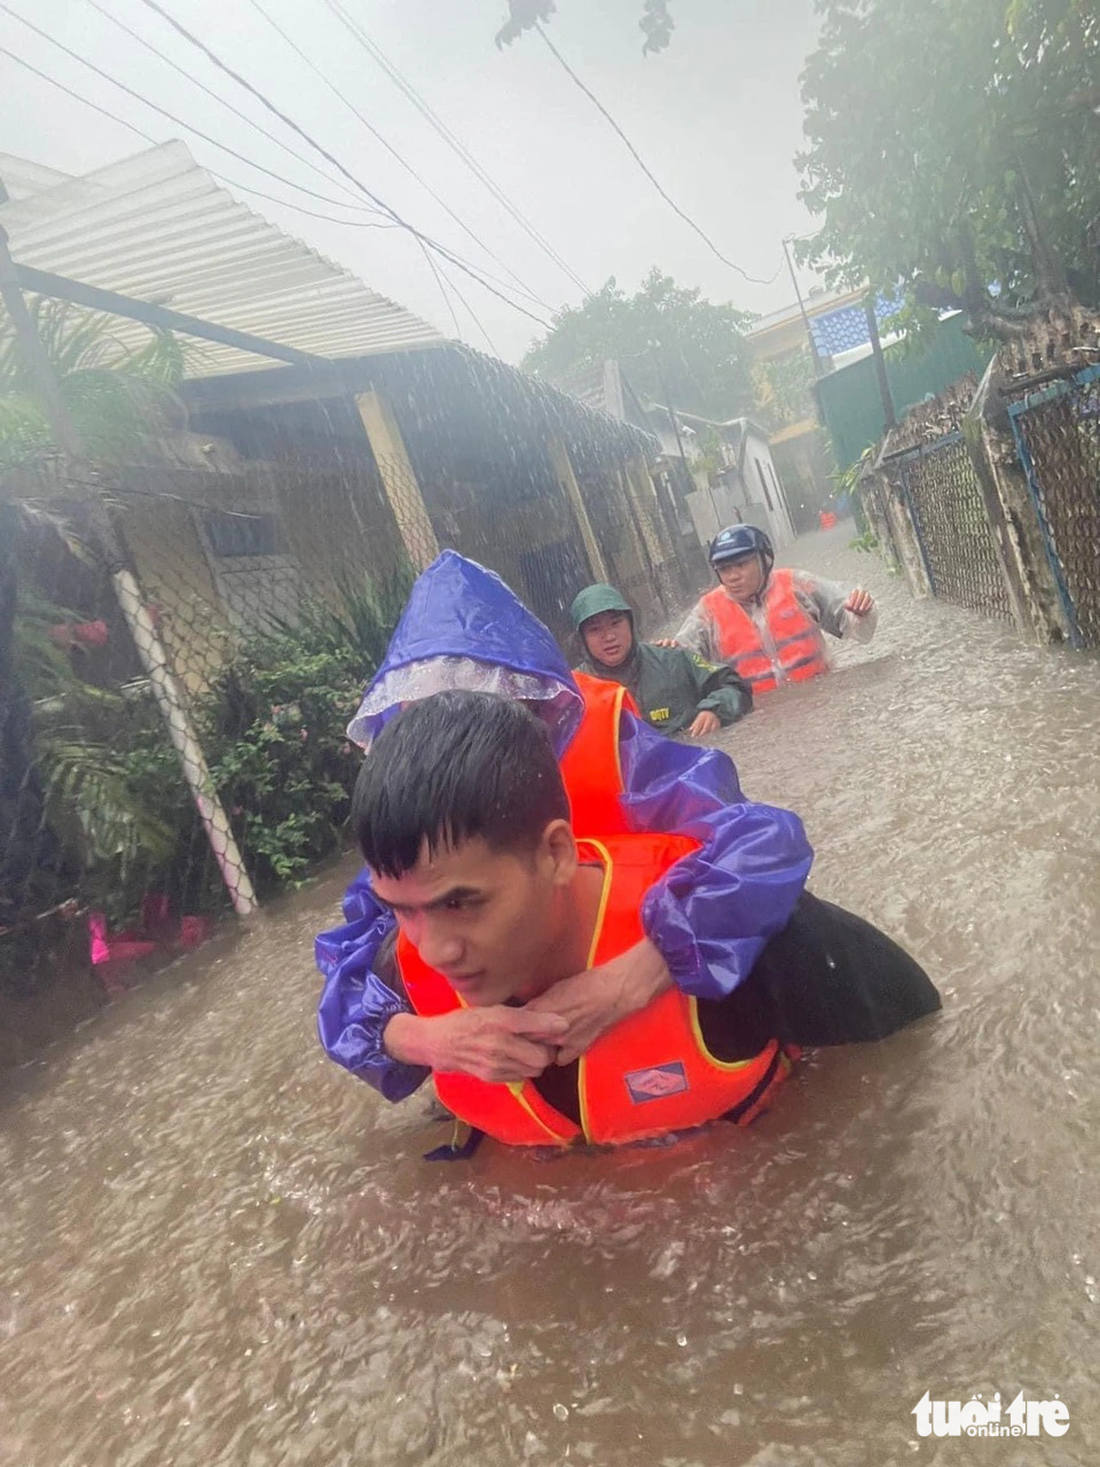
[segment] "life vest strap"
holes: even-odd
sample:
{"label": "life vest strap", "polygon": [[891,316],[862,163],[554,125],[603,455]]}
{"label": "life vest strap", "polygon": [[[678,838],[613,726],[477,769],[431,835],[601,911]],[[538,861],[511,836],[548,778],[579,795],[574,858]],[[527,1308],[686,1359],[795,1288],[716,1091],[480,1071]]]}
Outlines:
{"label": "life vest strap", "polygon": [[[450,1162],[468,1160],[474,1155],[487,1134],[484,1130],[467,1126],[456,1118],[450,1142],[435,1148],[424,1154],[422,1159],[429,1162]],[[460,1143],[459,1138],[464,1130],[467,1134]]]}
{"label": "life vest strap", "polygon": [[778,1046],[765,1072],[749,1094],[723,1115],[722,1119],[738,1124],[742,1122],[765,1095],[775,1080],[781,1066],[785,1062],[789,1070],[790,1064],[782,1047]]}

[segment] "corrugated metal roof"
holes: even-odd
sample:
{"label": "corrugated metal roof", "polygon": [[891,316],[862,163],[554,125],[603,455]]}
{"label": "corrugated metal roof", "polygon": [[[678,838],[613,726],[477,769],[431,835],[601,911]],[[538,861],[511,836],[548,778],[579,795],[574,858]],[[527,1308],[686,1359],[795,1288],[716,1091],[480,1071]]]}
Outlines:
{"label": "corrugated metal roof", "polygon": [[41,192],[46,189],[69,180],[71,176],[24,159],[0,151],[0,180],[11,200],[19,200]]}
{"label": "corrugated metal roof", "polygon": [[[353,357],[441,344],[445,339],[433,326],[372,290],[351,273],[263,219],[196,164],[183,142],[163,144],[90,174],[48,186],[0,205],[0,223],[8,232],[11,255],[17,263],[61,275],[326,358]],[[198,378],[250,370],[273,362],[248,352],[204,341],[192,355],[187,375]],[[145,339],[142,326],[119,318],[116,337],[127,344]]]}

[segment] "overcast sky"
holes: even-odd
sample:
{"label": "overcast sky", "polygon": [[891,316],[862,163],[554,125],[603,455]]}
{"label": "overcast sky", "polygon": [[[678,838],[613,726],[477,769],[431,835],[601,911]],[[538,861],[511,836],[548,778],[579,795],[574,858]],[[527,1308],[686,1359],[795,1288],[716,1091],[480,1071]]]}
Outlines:
{"label": "overcast sky", "polygon": [[[653,263],[710,297],[763,313],[783,306],[793,298],[779,241],[813,227],[798,199],[793,157],[801,143],[800,69],[816,38],[812,0],[674,0],[677,28],[668,51],[643,58],[637,22],[642,0],[561,0],[548,34],[621,125],[669,193],[710,234],[724,254],[770,285],[749,284],[722,263],[658,195],[613,132],[533,32],[501,52],[492,43],[506,0],[343,0],[343,5],[580,280],[594,289],[611,275],[632,290]],[[554,307],[579,301],[583,292],[513,221],[388,78],[326,0],[159,0],[162,6],[278,104],[408,221],[493,274],[503,273],[347,109],[301,56],[313,62],[533,293]],[[127,85],[250,159],[335,200],[349,196],[164,65],[103,15],[108,11],[299,152],[310,151],[139,0],[5,0],[6,4]],[[89,110],[0,55],[0,149],[70,173],[86,172],[148,146],[136,133]],[[453,322],[419,246],[404,232],[338,224],[233,190],[262,214],[453,335]],[[266,177],[142,105],[0,11],[0,44],[160,141],[182,136],[203,166],[313,210],[362,219]],[[539,328],[451,267],[446,267],[501,356],[517,361]],[[487,341],[452,293],[464,337],[484,349]],[[277,34],[258,5],[282,26],[302,55]]]}

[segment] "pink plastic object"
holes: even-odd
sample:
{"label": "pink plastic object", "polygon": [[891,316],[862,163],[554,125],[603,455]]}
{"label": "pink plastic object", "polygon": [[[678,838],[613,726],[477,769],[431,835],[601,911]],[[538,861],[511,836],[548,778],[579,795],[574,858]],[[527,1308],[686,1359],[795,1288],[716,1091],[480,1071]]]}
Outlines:
{"label": "pink plastic object", "polygon": [[130,930],[122,932],[112,937],[108,936],[107,920],[103,913],[89,913],[88,924],[92,964],[97,966],[110,962],[124,962],[147,956],[156,950],[159,944],[141,932]]}
{"label": "pink plastic object", "polygon": [[98,912],[88,913],[88,927],[90,942],[90,956],[92,965],[98,965],[109,961],[110,955],[107,940],[107,923],[105,914]]}
{"label": "pink plastic object", "polygon": [[171,923],[171,915],[168,894],[154,894],[145,896],[142,902],[141,914],[143,931],[148,934],[157,934],[164,933]]}
{"label": "pink plastic object", "polygon": [[178,940],[179,945],[186,949],[197,947],[207,940],[210,935],[212,925],[209,917],[201,915],[187,915],[182,918],[179,925]]}

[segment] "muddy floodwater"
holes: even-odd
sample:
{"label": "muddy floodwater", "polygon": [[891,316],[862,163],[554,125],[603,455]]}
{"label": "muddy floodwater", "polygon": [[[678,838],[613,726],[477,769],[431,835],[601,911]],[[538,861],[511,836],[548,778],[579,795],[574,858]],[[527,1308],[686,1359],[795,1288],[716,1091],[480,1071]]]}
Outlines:
{"label": "muddy floodwater", "polygon": [[[921,958],[944,992],[943,1015],[882,1045],[814,1055],[753,1130],[717,1126],[667,1147],[538,1159],[487,1144],[468,1164],[426,1165],[420,1155],[445,1136],[424,1095],[392,1108],[323,1059],[314,1036],[313,932],[331,921],[347,868],[274,911],[251,936],[217,942],[155,979],[6,1083],[0,1097],[0,1463],[14,1467],[380,1467],[588,1463],[609,1467],[893,1467],[903,1464],[1094,1464],[1100,1461],[1100,1291],[1097,1056],[1100,930],[1100,662],[1027,647],[1004,625],[937,603],[914,603],[878,560],[849,550],[847,527],[799,544],[795,560],[824,573],[867,582],[884,603],[878,638],[867,648],[842,649],[835,675],[776,698],[723,738],[751,795],[801,811],[818,854],[811,887],[877,921]],[[1066,1435],[995,1441],[918,1438],[912,1409],[927,1390],[939,1401],[1019,1392],[1067,1405]]]}

